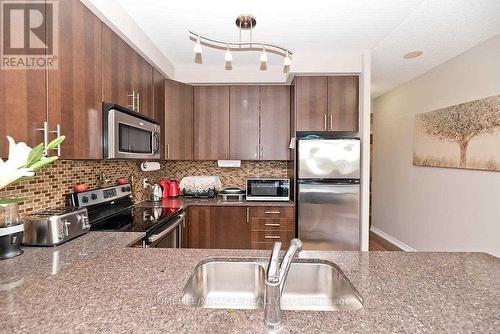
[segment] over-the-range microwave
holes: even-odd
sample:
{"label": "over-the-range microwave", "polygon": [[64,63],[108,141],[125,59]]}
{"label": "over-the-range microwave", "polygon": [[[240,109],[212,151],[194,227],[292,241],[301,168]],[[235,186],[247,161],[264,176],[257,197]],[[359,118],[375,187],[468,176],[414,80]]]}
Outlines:
{"label": "over-the-range microwave", "polygon": [[161,146],[160,141],[160,126],[158,122],[144,115],[115,104],[103,103],[103,153],[105,159],[159,159]]}
{"label": "over-the-range microwave", "polygon": [[247,178],[246,181],[246,197],[247,201],[290,201],[290,180],[287,178]]}

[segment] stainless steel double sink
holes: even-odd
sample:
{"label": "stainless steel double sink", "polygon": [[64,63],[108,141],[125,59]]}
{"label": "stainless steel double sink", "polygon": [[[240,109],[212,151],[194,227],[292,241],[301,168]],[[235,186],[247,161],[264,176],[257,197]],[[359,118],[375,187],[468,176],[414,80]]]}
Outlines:
{"label": "stainless steel double sink", "polygon": [[[198,264],[183,290],[181,300],[185,304],[197,307],[223,309],[258,309],[263,308],[265,287],[265,274],[268,259],[260,258],[213,258],[202,261]],[[355,310],[363,308],[363,299],[338,266],[329,261],[312,259],[297,259],[292,262],[283,290],[281,300],[281,310],[314,311]]]}

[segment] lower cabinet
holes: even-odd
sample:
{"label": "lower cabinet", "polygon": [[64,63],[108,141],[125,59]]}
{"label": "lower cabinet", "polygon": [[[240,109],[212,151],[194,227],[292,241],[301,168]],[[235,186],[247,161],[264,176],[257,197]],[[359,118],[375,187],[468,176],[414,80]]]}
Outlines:
{"label": "lower cabinet", "polygon": [[183,247],[187,248],[236,249],[271,249],[275,241],[281,241],[283,248],[288,247],[290,241],[295,235],[294,207],[239,207],[217,206],[190,206],[187,211],[187,217],[183,235]]}

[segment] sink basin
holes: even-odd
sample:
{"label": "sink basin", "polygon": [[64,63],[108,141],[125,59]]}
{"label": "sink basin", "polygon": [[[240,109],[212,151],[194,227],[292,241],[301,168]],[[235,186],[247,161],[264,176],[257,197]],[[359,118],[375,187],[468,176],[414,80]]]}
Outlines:
{"label": "sink basin", "polygon": [[[267,265],[267,259],[253,258],[244,259],[238,258],[215,258],[200,262],[186,284],[180,300],[185,304],[197,307],[225,309],[259,309],[263,307],[265,288],[265,269]],[[282,295],[281,310],[321,311],[350,310],[361,309],[363,304],[362,298],[338,266],[329,261],[308,259],[299,259],[292,262]]]}

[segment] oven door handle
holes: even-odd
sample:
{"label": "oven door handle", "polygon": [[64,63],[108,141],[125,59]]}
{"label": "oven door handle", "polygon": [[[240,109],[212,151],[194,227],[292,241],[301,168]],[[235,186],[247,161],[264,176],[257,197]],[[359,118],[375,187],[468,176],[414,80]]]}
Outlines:
{"label": "oven door handle", "polygon": [[153,243],[164,237],[169,234],[173,231],[183,222],[185,214],[181,213],[177,219],[164,230],[161,232],[157,234],[155,234],[149,237],[148,240],[151,243]]}

